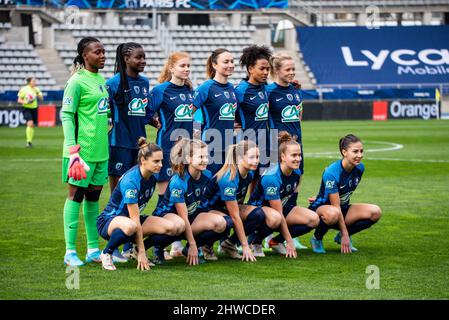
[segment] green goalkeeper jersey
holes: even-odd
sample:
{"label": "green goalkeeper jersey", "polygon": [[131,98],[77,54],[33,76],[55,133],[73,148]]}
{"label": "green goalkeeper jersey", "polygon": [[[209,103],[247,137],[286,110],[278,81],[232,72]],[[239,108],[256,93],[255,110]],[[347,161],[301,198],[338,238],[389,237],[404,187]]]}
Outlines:
{"label": "green goalkeeper jersey", "polygon": [[72,76],[68,81],[65,87],[62,108],[62,119],[64,134],[64,140],[63,157],[69,157],[69,147],[74,145],[79,144],[81,148],[80,153],[81,158],[90,162],[99,162],[109,159],[108,148],[108,94],[103,76],[97,73],[93,73],[85,69],[81,69]]}

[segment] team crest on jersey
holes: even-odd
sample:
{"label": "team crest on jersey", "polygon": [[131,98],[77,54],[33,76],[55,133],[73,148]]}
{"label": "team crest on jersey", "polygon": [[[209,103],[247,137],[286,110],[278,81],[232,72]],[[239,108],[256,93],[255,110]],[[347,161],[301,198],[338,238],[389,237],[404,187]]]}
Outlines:
{"label": "team crest on jersey", "polygon": [[186,101],[186,96],[184,94],[180,94],[179,96],[182,101]]}
{"label": "team crest on jersey", "polygon": [[293,95],[289,94],[286,95],[288,100],[291,101],[293,100]]}
{"label": "team crest on jersey", "polygon": [[265,97],[264,92],[258,92],[259,97],[262,99],[266,98]]}
{"label": "team crest on jersey", "polygon": [[246,194],[247,188],[248,187],[243,187],[241,191],[241,194],[244,195]]}
{"label": "team crest on jersey", "polygon": [[289,183],[286,187],[287,192],[290,192],[291,190],[291,186]]}
{"label": "team crest on jersey", "polygon": [[175,110],[174,115],[175,113],[175,117],[174,121],[178,122],[189,121],[193,121],[193,105],[191,104],[180,104]]}
{"label": "team crest on jersey", "polygon": [[137,95],[140,93],[140,87],[138,86],[134,86],[134,90]]}
{"label": "team crest on jersey", "polygon": [[260,121],[269,119],[268,118],[268,103],[262,103],[257,109],[255,113],[256,117],[255,116],[255,121]]}
{"label": "team crest on jersey", "polygon": [[281,115],[282,117],[281,122],[295,122],[299,121],[299,106],[293,105],[288,105],[282,110]]}
{"label": "team crest on jersey", "polygon": [[227,99],[231,98],[230,97],[230,95],[228,91],[224,91],[224,94]]}
{"label": "team crest on jersey", "polygon": [[150,194],[150,190],[148,188],[145,192],[145,197],[148,198]]}
{"label": "team crest on jersey", "polygon": [[196,197],[199,197],[201,193],[201,189],[200,188],[196,188],[198,189],[195,189],[195,193]]}
{"label": "team crest on jersey", "polygon": [[266,190],[266,195],[268,195],[272,196],[276,195],[277,191],[278,188],[276,187],[268,187]]}
{"label": "team crest on jersey", "polygon": [[98,114],[107,114],[108,106],[108,98],[104,97],[105,98],[102,98],[98,101],[97,106],[98,110]]}
{"label": "team crest on jersey", "polygon": [[359,183],[359,178],[357,177],[354,182],[354,186],[357,186]]}
{"label": "team crest on jersey", "polygon": [[173,174],[173,170],[170,168],[169,168],[166,170],[167,176],[171,177]]}
{"label": "team crest on jersey", "polygon": [[227,187],[226,189],[225,187],[224,194],[224,195],[229,196],[234,196],[235,194],[236,189],[231,187]]}
{"label": "team crest on jersey", "polygon": [[145,110],[148,104],[148,98],[141,99],[139,98],[134,98],[128,105],[128,115],[139,116],[145,116]]}
{"label": "team crest on jersey", "polygon": [[121,170],[123,167],[123,163],[119,162],[117,162],[115,168],[116,166],[116,170]]}
{"label": "team crest on jersey", "polygon": [[137,190],[135,189],[127,189],[125,193],[125,197],[129,199],[136,199],[137,197]]}
{"label": "team crest on jersey", "polygon": [[222,120],[234,120],[235,118],[235,114],[237,106],[237,104],[227,103],[225,103],[220,109],[220,114],[219,119]]}

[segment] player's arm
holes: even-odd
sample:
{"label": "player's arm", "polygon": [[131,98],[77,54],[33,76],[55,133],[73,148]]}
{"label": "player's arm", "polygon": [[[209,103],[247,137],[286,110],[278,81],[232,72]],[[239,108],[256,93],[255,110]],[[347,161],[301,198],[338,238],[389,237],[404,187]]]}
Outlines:
{"label": "player's arm", "polygon": [[137,227],[135,236],[135,240],[137,245],[138,254],[138,258],[137,269],[144,271],[145,270],[150,270],[149,262],[147,257],[143,240],[143,232],[142,227],[140,221],[140,213],[139,208],[137,203],[128,203],[127,206],[129,214],[131,220],[133,220]]}
{"label": "player's arm", "polygon": [[349,236],[348,230],[347,230],[343,214],[341,211],[339,194],[338,192],[336,193],[328,194],[331,205],[339,209],[339,215],[338,224],[341,234],[341,252],[344,253],[351,253],[350,241]]}
{"label": "player's arm", "polygon": [[37,96],[40,101],[43,101],[43,95],[41,91],[37,88],[36,89]]}
{"label": "player's arm", "polygon": [[240,213],[239,206],[236,200],[231,201],[225,201],[226,207],[230,215],[234,225],[234,229],[241,244],[243,253],[242,254],[242,261],[257,261],[253,254],[248,244],[246,235],[244,229],[243,223],[240,217]]}
{"label": "player's arm", "polygon": [[25,100],[25,95],[22,89],[21,89],[18,94],[18,97],[17,102],[23,105],[27,103]]}
{"label": "player's arm", "polygon": [[188,242],[189,243],[189,247],[186,262],[190,265],[197,265],[198,263],[198,251],[196,243],[190,223],[188,219],[188,212],[186,204],[184,202],[182,203],[175,203],[175,206],[176,210],[180,217],[184,220],[186,228],[185,229],[185,235]]}
{"label": "player's arm", "polygon": [[286,245],[287,252],[286,256],[288,257],[292,257],[296,258],[297,255],[294,243],[288,228],[288,225],[285,218],[283,214],[283,210],[282,203],[280,199],[275,199],[277,200],[269,200],[270,207],[277,211],[281,214],[281,223],[279,229],[279,230],[281,234],[287,242],[287,247]]}

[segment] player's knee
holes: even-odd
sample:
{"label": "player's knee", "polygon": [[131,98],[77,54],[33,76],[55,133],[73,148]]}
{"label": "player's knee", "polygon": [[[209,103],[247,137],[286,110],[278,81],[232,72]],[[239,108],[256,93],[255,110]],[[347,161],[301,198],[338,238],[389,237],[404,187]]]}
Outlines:
{"label": "player's knee", "polygon": [[331,207],[326,213],[326,223],[329,225],[333,225],[337,223],[340,215],[341,214],[341,210],[337,208],[333,207]]}
{"label": "player's knee", "polygon": [[309,223],[307,225],[312,228],[316,228],[318,225],[320,221],[320,219],[318,215],[319,214],[314,213],[314,214],[310,216]]}
{"label": "player's knee", "polygon": [[122,231],[128,236],[131,236],[136,233],[137,229],[137,225],[134,221],[130,220],[128,222],[121,227]]}
{"label": "player's knee", "polygon": [[374,205],[372,206],[371,215],[371,220],[375,222],[379,220],[380,219],[382,215],[382,211],[380,207],[376,205]]}
{"label": "player's knee", "polygon": [[85,193],[86,193],[86,188],[82,187],[77,187],[75,192],[73,194],[69,194],[69,199],[75,202],[80,203],[83,201]]}
{"label": "player's knee", "polygon": [[85,198],[87,201],[94,202],[98,202],[100,197],[101,191],[103,190],[99,189],[98,190],[94,189],[90,190],[88,189],[85,193]]}
{"label": "player's knee", "polygon": [[273,212],[272,214],[268,215],[266,215],[265,222],[267,226],[271,229],[278,229],[282,221],[282,219],[281,214],[277,212]]}

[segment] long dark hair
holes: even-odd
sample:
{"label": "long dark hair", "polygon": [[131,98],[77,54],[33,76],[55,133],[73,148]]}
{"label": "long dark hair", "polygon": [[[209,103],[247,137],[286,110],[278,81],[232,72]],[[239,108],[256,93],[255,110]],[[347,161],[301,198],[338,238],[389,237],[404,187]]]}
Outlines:
{"label": "long dark hair", "polygon": [[86,47],[88,47],[91,43],[95,42],[99,42],[101,41],[94,37],[85,37],[80,40],[77,46],[77,56],[74,58],[73,63],[72,70],[72,74],[76,73],[80,69],[85,67],[85,62],[82,56]]}
{"label": "long dark hair", "polygon": [[119,108],[127,106],[131,99],[130,88],[129,89],[128,77],[126,71],[126,66],[125,57],[130,55],[133,50],[138,49],[143,49],[142,45],[134,42],[125,43],[119,44],[116,50],[116,57],[114,69],[114,74],[119,73],[120,75],[120,83],[116,98],[114,97],[117,100]]}
{"label": "long dark hair", "polygon": [[213,64],[217,64],[218,60],[218,58],[222,53],[229,52],[230,54],[230,51],[224,48],[216,48],[208,58],[206,64],[206,76],[208,79],[212,79],[215,77],[216,73],[215,69],[213,68]]}
{"label": "long dark hair", "polygon": [[350,144],[360,142],[362,142],[361,139],[356,136],[352,134],[349,134],[339,139],[339,148],[340,152],[342,155],[343,157],[343,150],[347,150],[350,145]]}

